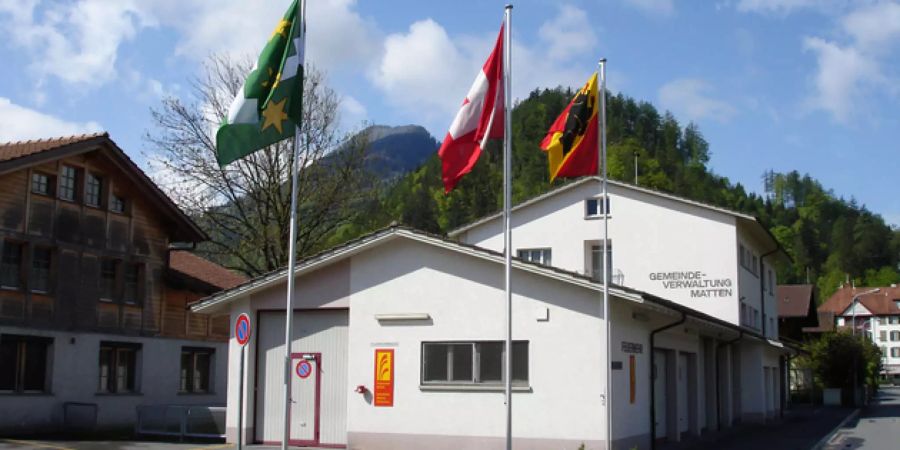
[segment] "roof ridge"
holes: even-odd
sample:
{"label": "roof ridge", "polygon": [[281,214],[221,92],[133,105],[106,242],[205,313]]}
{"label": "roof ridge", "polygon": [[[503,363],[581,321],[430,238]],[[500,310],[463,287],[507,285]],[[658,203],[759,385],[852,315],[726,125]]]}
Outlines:
{"label": "roof ridge", "polygon": [[30,139],[14,141],[0,142],[0,147],[9,146],[35,144],[45,142],[77,140],[84,140],[103,136],[108,137],[109,135],[108,131],[97,131],[99,132],[76,134],[61,136],[50,137],[44,138]]}

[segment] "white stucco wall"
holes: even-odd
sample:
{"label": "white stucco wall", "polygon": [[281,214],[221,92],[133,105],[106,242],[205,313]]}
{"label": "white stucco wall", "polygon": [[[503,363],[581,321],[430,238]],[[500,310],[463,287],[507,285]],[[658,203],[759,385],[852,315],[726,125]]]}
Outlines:
{"label": "white stucco wall", "polygon": [[[90,333],[74,333],[29,329],[5,326],[0,331],[4,334],[38,336],[52,339],[50,354],[50,394],[0,394],[0,429],[9,432],[27,432],[31,429],[53,430],[63,425],[63,403],[78,402],[97,405],[97,428],[129,428],[134,426],[137,416],[136,408],[140,405],[192,405],[225,406],[227,386],[226,381],[227,364],[226,343],[178,339],[137,337]],[[133,394],[98,394],[100,343],[106,342],[141,344],[137,365],[136,380],[138,392]],[[183,347],[200,347],[214,349],[211,379],[213,392],[208,394],[179,394],[181,351]]]}
{"label": "white stucco wall", "polygon": [[[609,188],[610,201],[609,236],[613,251],[613,272],[624,274],[621,284],[666,298],[735,324],[739,324],[739,288],[736,235],[736,219],[731,215],[622,186],[611,184]],[[584,200],[597,194],[600,183],[588,182],[515,211],[512,218],[512,241],[514,249],[552,247],[552,265],[569,270],[584,273],[590,271],[585,242],[599,241],[602,234],[602,221],[596,218],[586,219],[584,213]],[[466,231],[458,237],[464,242],[497,250],[502,250],[501,220],[495,219]],[[674,273],[694,276],[720,287],[700,293],[696,288],[677,287],[668,280],[660,280],[658,274]]]}

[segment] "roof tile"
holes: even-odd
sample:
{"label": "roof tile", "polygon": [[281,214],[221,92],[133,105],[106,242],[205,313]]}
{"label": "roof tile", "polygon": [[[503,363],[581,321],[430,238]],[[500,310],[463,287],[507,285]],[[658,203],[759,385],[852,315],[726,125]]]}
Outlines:
{"label": "roof tile", "polygon": [[0,162],[3,162],[58,148],[63,146],[81,142],[99,137],[108,137],[108,132],[99,132],[97,133],[85,134],[34,140],[0,143]]}
{"label": "roof tile", "polygon": [[193,253],[182,250],[175,250],[170,252],[170,269],[206,283],[223,290],[232,288],[241,284],[249,280],[246,276],[238,274]]}

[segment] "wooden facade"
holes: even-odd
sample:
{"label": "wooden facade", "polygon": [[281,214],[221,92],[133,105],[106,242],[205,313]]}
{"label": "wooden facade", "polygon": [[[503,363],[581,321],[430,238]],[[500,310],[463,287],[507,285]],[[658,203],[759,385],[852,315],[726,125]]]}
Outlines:
{"label": "wooden facade", "polygon": [[173,242],[196,243],[205,237],[152,183],[107,137],[103,136],[86,147],[71,151],[69,145],[0,163],[0,252],[3,256],[3,276],[0,280],[0,324],[55,330],[100,332],[127,335],[176,337],[203,340],[226,341],[229,333],[227,316],[213,318],[187,312],[186,303],[209,295],[219,289],[209,286],[185,290],[183,283],[170,283],[169,250]]}

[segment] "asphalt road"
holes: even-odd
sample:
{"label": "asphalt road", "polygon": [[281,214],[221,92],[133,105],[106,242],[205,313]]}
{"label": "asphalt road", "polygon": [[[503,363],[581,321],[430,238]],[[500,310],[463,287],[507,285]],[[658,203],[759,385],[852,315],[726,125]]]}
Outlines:
{"label": "asphalt road", "polygon": [[900,449],[900,387],[894,387],[882,388],[874,403],[863,411],[858,420],[850,423],[839,431],[823,449],[828,450],[896,450]]}

